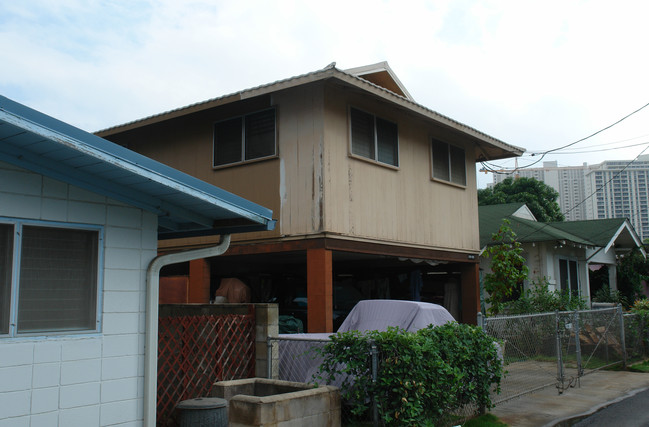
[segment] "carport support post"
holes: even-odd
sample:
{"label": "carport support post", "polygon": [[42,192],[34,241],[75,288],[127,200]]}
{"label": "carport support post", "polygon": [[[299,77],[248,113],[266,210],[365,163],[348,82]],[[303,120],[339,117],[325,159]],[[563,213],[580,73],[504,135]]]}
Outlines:
{"label": "carport support post", "polygon": [[332,271],[332,254],[331,250],[320,248],[307,250],[307,324],[308,332],[313,333],[318,333],[333,332],[333,299],[332,284],[333,280]]}
{"label": "carport support post", "polygon": [[461,319],[455,319],[463,323],[477,325],[477,312],[481,311],[480,302],[479,263],[469,263],[463,265],[461,271],[461,290],[462,308]]}

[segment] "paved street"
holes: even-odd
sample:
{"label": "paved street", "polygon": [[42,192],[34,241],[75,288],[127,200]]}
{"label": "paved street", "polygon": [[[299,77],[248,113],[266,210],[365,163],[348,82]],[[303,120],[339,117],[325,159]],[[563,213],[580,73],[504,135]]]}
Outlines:
{"label": "paved street", "polygon": [[[649,374],[620,371],[600,371],[581,377],[580,386],[566,390],[563,394],[559,395],[555,387],[549,387],[534,393],[517,398],[498,405],[490,411],[504,422],[513,427],[537,427],[563,425],[562,422],[579,417],[586,417],[611,404],[649,388]],[[637,408],[648,412],[649,401],[645,400],[645,404],[639,403]],[[622,418],[617,418],[614,423],[600,424],[610,426],[619,426],[618,421]],[[648,424],[627,424],[641,427]]]}
{"label": "paved street", "polygon": [[606,427],[610,426],[623,427],[632,427],[649,426],[649,389],[647,389],[611,405],[597,412],[593,415],[573,425],[574,427],[599,426]]}

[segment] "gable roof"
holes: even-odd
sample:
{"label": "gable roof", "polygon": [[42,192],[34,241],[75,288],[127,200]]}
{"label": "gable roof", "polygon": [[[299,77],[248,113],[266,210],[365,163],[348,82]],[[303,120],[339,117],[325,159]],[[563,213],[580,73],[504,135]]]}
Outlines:
{"label": "gable roof", "polygon": [[275,224],[270,210],[87,132],[51,117],[4,97],[0,95],[0,160],[31,171],[68,183],[157,214],[159,219],[158,236],[162,239],[168,238],[272,230]]}
{"label": "gable roof", "polygon": [[410,94],[389,66],[387,62],[383,61],[378,63],[344,70],[347,73],[362,78],[379,86],[385,88],[414,102],[414,98]]}
{"label": "gable roof", "polygon": [[619,248],[626,248],[643,247],[641,240],[630,223],[627,218],[613,218],[611,219],[605,219],[574,221],[558,222],[551,223],[552,227],[583,236],[588,236],[588,240],[592,241],[596,246],[604,248],[606,253],[613,245]]}
{"label": "gable roof", "polygon": [[545,223],[530,220],[516,216],[516,213],[524,203],[510,203],[498,205],[479,206],[480,245],[483,248],[492,243],[491,236],[498,231],[504,219],[509,219],[512,230],[516,233],[516,239],[521,243],[554,241],[567,242],[588,247],[602,247],[606,253],[612,247],[627,249],[638,247],[644,252],[641,241],[628,220],[623,218],[557,222]]}
{"label": "gable roof", "polygon": [[475,161],[502,159],[522,155],[525,150],[503,142],[486,134],[452,119],[415,102],[410,96],[386,63],[381,63],[344,71],[337,68],[335,62],[322,69],[244,90],[231,94],[210,99],[98,131],[96,135],[105,136],[137,128],[227,104],[315,82],[329,80],[348,87],[353,87],[411,113],[423,119],[448,128],[471,138],[477,146]]}

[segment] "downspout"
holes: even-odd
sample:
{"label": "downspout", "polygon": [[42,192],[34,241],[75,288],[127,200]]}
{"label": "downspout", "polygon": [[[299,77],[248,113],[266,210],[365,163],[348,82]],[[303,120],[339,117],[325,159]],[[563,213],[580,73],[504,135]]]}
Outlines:
{"label": "downspout", "polygon": [[172,264],[222,255],[230,246],[230,234],[222,235],[221,242],[217,246],[163,255],[157,257],[152,260],[147,270],[146,324],[145,349],[144,372],[144,427],[156,427],[157,389],[158,330],[159,298],[159,274],[162,267]]}

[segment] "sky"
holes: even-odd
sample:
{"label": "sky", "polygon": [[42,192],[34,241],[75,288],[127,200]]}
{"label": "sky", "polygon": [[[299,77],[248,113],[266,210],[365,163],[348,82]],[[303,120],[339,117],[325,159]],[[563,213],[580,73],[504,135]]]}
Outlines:
{"label": "sky", "polygon": [[[270,82],[317,70],[335,61],[339,70],[386,61],[418,103],[507,143],[527,149],[517,161],[520,168],[542,159],[536,154],[568,145],[609,126],[637,110],[641,110],[608,129],[575,145],[546,155],[541,161],[557,161],[559,166],[592,164],[607,160],[632,160],[643,152],[649,155],[649,107],[640,109],[649,102],[649,1],[550,0],[404,0],[340,1],[154,0],[102,1],[75,0],[5,0],[0,3],[0,94],[83,129],[94,131]],[[491,162],[492,168],[511,169],[516,165],[514,159]],[[478,173],[479,188],[492,181],[491,174]]]}

